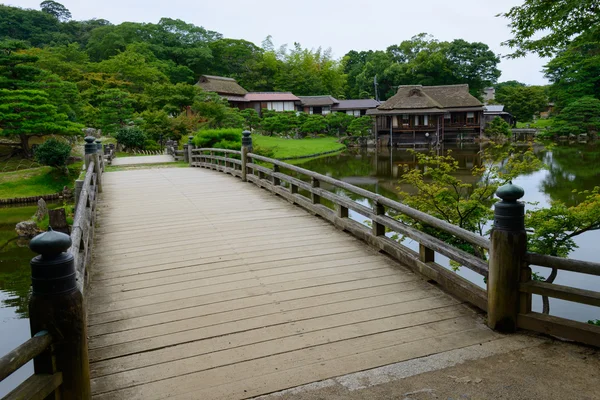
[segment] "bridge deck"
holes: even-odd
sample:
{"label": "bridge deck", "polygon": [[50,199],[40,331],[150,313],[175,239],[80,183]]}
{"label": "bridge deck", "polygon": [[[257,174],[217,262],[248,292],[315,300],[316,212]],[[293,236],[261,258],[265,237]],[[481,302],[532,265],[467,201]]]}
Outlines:
{"label": "bridge deck", "polygon": [[89,310],[89,342],[94,399],[237,399],[251,397],[362,370],[497,340],[502,337],[486,328],[472,310],[373,249],[327,223],[253,185],[217,172],[193,168],[173,168],[113,172],[105,175],[96,240],[97,255],[92,270]]}

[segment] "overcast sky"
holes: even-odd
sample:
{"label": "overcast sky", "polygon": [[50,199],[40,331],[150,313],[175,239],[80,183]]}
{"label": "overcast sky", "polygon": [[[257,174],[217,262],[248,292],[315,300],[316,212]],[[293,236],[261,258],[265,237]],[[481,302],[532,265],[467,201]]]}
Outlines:
{"label": "overcast sky", "polygon": [[[382,50],[422,32],[430,33],[437,39],[445,41],[461,38],[471,42],[478,41],[485,43],[497,54],[505,54],[510,51],[499,44],[510,37],[506,19],[494,16],[520,3],[524,0],[382,0],[378,1],[354,0],[311,0],[293,1],[285,0],[271,1],[231,0],[221,1],[191,0],[58,0],[73,13],[73,19],[82,20],[100,17],[116,24],[126,21],[145,22],[157,22],[162,17],[180,19],[220,33],[229,38],[245,39],[259,45],[267,35],[272,35],[275,46],[299,42],[304,48],[331,47],[336,57],[341,57],[350,50]],[[499,67],[502,72],[501,81],[516,80],[530,84],[547,84],[541,71],[545,61],[533,55],[522,59],[512,60],[502,59]],[[28,8],[39,9],[40,0],[6,0],[5,4]]]}

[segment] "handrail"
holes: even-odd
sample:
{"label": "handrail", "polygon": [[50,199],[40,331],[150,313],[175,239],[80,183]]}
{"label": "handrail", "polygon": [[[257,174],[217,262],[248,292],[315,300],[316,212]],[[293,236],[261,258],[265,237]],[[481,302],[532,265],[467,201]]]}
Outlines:
{"label": "handrail", "polygon": [[558,257],[534,253],[526,253],[526,261],[533,265],[544,267],[581,273],[591,275],[600,276],[600,263]]}
{"label": "handrail", "polygon": [[253,159],[273,164],[330,184],[353,193],[369,199],[402,213],[416,220],[431,226],[445,231],[472,244],[487,250],[490,248],[490,241],[483,237],[429,215],[425,213],[409,207],[403,204],[372,192],[342,181],[299,167],[274,159],[258,155],[250,152],[247,156]]}
{"label": "handrail", "polygon": [[46,331],[41,331],[15,349],[0,358],[0,381],[4,380],[7,377],[47,349],[52,344],[52,336]]}

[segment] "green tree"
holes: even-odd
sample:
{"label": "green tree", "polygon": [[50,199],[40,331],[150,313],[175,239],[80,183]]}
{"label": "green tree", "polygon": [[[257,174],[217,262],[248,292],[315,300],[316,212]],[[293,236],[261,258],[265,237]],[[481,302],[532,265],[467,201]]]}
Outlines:
{"label": "green tree", "polygon": [[245,109],[240,112],[241,115],[244,119],[244,129],[252,130],[257,129],[260,125],[261,119],[257,112],[253,109]]}
{"label": "green tree", "polygon": [[0,5],[0,38],[7,39],[21,40],[26,42],[33,46],[42,46],[53,41],[55,37],[60,35],[60,22],[53,16],[44,12],[36,10],[28,10],[4,5]]}
{"label": "green tree", "polygon": [[370,135],[372,131],[373,125],[373,119],[367,115],[362,117],[354,118],[352,122],[349,125],[348,129],[348,133],[353,136],[364,137]]}
{"label": "green tree", "polygon": [[136,123],[149,138],[159,143],[163,143],[170,137],[173,130],[172,124],[172,120],[166,112],[162,110],[152,111],[150,110],[146,110],[139,114]]}
{"label": "green tree", "polygon": [[265,134],[269,135],[278,134],[290,134],[296,132],[299,125],[299,122],[295,112],[270,112],[267,110],[263,110],[263,118],[261,124],[261,131]]}
{"label": "green tree", "polygon": [[585,133],[592,135],[597,135],[600,130],[600,100],[592,97],[583,97],[572,102],[566,107],[562,111],[555,119],[555,121],[550,132],[559,136],[576,135]]}
{"label": "green tree", "polygon": [[118,129],[115,136],[119,144],[120,144],[127,150],[143,149],[146,143],[147,137],[145,133],[138,127],[123,127]]}
{"label": "green tree", "polygon": [[551,56],[563,49],[572,41],[578,38],[586,40],[597,38],[600,34],[600,13],[597,0],[525,0],[522,5],[513,7],[507,12],[499,15],[509,19],[509,26],[514,37],[502,43],[515,51],[509,57],[520,57],[530,52],[536,53],[543,57]]}
{"label": "green tree", "polygon": [[63,5],[57,2],[50,0],[43,0],[40,4],[41,11],[51,15],[61,22],[65,22],[71,19],[72,16],[69,10]]}
{"label": "green tree", "polygon": [[133,105],[133,101],[130,94],[128,92],[117,89],[109,89],[99,96],[100,104],[98,126],[106,133],[110,134],[114,133],[119,129],[125,127],[132,120],[134,112]]}
{"label": "green tree", "polygon": [[540,112],[546,110],[548,106],[548,99],[545,88],[540,86],[503,86],[496,90],[495,98],[498,103],[503,104],[508,111],[520,122],[525,122],[532,121],[534,116]]}
{"label": "green tree", "polygon": [[488,123],[485,129],[485,133],[487,136],[495,138],[500,137],[510,137],[511,133],[510,125],[506,121],[499,117],[495,117],[492,121]]}
{"label": "green tree", "polygon": [[304,133],[308,133],[313,135],[314,137],[318,134],[324,131],[327,127],[327,122],[325,118],[321,115],[309,115],[302,125],[300,127],[300,131]]}
{"label": "green tree", "polygon": [[57,107],[52,104],[46,92],[37,90],[14,90],[0,89],[0,135],[7,137],[17,137],[20,141],[24,154],[30,156],[29,137],[49,135],[51,134],[69,136],[82,134],[82,126],[68,120],[66,115],[57,112]]}
{"label": "green tree", "polygon": [[351,122],[354,121],[354,117],[343,112],[334,112],[326,115],[327,129],[330,135],[334,135],[339,136],[345,134]]}

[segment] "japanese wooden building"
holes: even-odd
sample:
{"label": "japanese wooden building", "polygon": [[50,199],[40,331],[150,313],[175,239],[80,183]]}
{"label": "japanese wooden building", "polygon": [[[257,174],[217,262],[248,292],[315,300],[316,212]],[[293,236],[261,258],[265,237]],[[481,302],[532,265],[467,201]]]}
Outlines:
{"label": "japanese wooden building", "polygon": [[399,86],[397,93],[375,109],[368,110],[367,114],[375,117],[375,129],[376,135],[382,142],[395,145],[410,144],[423,144],[447,141],[466,140],[473,140],[481,135],[483,128],[483,104],[476,98],[469,93],[468,85],[427,86],[415,85]]}

